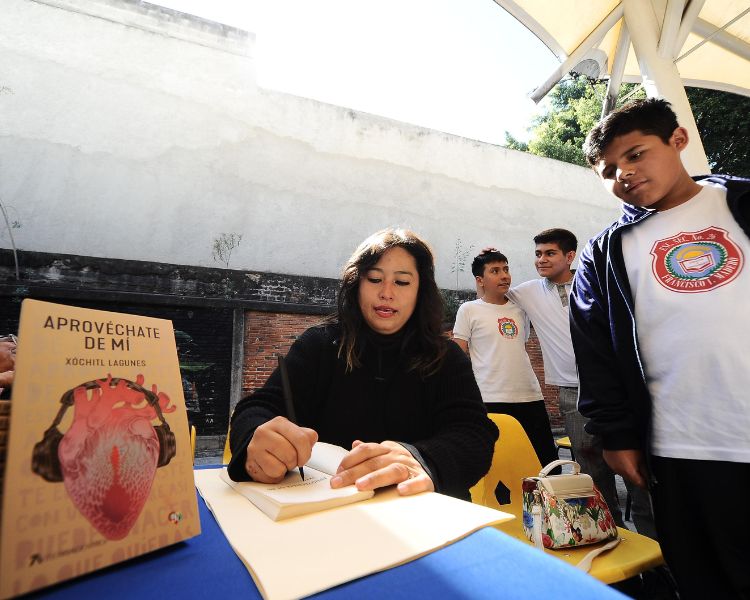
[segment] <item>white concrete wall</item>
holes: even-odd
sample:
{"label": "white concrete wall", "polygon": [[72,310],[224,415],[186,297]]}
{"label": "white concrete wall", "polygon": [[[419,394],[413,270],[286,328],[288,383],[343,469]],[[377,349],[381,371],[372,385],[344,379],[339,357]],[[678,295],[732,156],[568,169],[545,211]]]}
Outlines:
{"label": "white concrete wall", "polygon": [[[218,267],[212,256],[212,242],[222,231],[245,235],[230,260],[230,268],[333,277],[356,245],[371,232],[389,225],[409,226],[423,235],[437,252],[439,285],[455,288],[456,278],[450,269],[457,240],[473,247],[458,286],[471,288],[470,259],[483,245],[496,245],[509,256],[516,282],[534,277],[532,235],[545,228],[559,226],[573,230],[583,242],[616,217],[620,208],[586,169],[310,100],[260,89],[256,86],[252,35],[131,0],[3,0],[0,39],[1,56],[0,91],[0,198],[22,227],[13,231],[20,249]],[[0,228],[0,247],[9,247],[8,233]]]}

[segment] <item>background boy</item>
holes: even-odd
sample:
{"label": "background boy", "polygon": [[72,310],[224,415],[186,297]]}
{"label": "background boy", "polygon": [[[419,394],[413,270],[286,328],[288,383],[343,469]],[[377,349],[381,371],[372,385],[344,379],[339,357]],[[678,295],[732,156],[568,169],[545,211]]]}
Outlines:
{"label": "background boy", "polygon": [[507,259],[500,251],[493,250],[476,255],[472,263],[472,272],[483,293],[482,298],[462,304],[457,313],[453,334],[454,340],[471,358],[472,368],[488,412],[509,414],[517,419],[524,428],[543,466],[558,458],[540,386],[524,347],[529,333],[528,319],[523,310],[505,296],[512,282]]}
{"label": "background boy", "polygon": [[581,255],[572,290],[571,326],[580,379],[579,410],[591,419],[586,429],[603,437],[604,458],[615,471],[642,487],[650,483],[659,541],[684,598],[737,598],[750,596],[750,572],[745,565],[745,544],[732,517],[734,500],[750,496],[750,355],[747,350],[750,333],[750,319],[745,308],[750,290],[750,270],[744,267],[750,248],[750,181],[723,177],[691,179],[680,161],[680,153],[688,143],[688,135],[665,100],[651,99],[630,103],[602,120],[588,135],[583,151],[607,189],[623,202],[623,216],[589,243]]}

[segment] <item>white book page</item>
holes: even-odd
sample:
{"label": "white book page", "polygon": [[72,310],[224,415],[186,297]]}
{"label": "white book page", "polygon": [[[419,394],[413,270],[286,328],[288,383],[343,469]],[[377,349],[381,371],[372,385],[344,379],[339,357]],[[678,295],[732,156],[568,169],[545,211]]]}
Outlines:
{"label": "white book page", "polygon": [[307,465],[332,476],[336,474],[337,469],[343,459],[349,452],[349,451],[339,446],[322,442],[316,442],[313,447],[311,458],[305,466],[305,474],[307,479]]}

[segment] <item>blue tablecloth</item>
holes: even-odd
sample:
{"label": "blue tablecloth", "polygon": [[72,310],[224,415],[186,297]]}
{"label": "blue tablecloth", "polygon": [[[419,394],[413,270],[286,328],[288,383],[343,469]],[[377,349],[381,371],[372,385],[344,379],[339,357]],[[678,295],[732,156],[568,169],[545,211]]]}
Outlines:
{"label": "blue tablecloth", "polygon": [[[518,599],[545,598],[584,600],[625,597],[581,572],[492,528],[485,528],[462,540],[410,563],[345,584],[318,594],[313,597],[328,600],[351,598],[439,599],[454,598]],[[202,534],[195,538],[80,578],[41,591],[38,595],[47,598],[79,600],[96,598],[117,599],[182,599],[201,598],[233,600],[238,598],[257,599],[261,597],[247,570],[228,544],[213,516],[199,496],[199,506]],[[288,576],[295,577],[293,566]]]}

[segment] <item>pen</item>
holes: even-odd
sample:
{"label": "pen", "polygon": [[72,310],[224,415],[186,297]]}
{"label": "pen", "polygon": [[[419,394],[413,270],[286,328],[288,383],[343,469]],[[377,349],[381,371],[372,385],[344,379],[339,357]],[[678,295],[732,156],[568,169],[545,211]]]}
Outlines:
{"label": "pen", "polygon": [[[278,355],[278,364],[282,381],[283,396],[284,396],[287,418],[293,423],[297,424],[293,402],[292,393],[287,369],[285,359],[280,355]],[[299,471],[302,479],[304,482],[304,474],[303,467],[299,465]]]}

